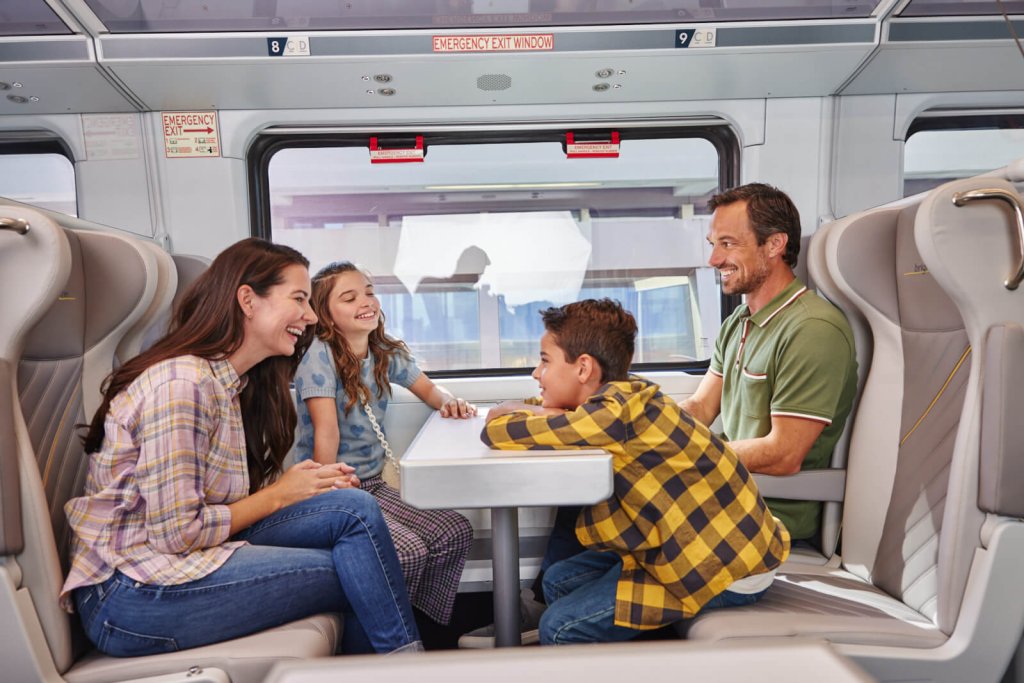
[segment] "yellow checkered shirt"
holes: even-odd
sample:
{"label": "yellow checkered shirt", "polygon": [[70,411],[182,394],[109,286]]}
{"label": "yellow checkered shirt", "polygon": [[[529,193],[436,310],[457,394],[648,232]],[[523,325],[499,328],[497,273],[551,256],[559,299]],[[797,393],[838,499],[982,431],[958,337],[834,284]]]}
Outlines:
{"label": "yellow checkered shirt", "polygon": [[617,586],[615,625],[637,629],[653,629],[696,615],[708,601],[728,588],[734,581],[773,570],[789,555],[790,539],[785,527],[771,516],[750,474],[727,445],[660,391],[659,385],[634,376],[628,381],[607,383],[576,410],[555,416],[541,416],[519,410],[488,422],[481,437],[492,448],[510,450],[601,447],[613,455],[614,489],[611,499],[583,509],[577,521],[576,534],[583,545],[593,550],[617,552],[623,559],[623,570]]}

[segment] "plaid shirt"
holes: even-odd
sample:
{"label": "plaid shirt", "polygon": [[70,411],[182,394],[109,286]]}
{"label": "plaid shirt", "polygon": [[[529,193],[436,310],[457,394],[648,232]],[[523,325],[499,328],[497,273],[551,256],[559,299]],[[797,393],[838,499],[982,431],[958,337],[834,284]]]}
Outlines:
{"label": "plaid shirt", "polygon": [[488,422],[481,437],[487,445],[500,449],[603,448],[613,455],[614,492],[609,500],[583,509],[577,523],[577,537],[588,548],[619,553],[624,563],[616,594],[615,625],[637,629],[652,629],[694,616],[712,598],[727,589],[734,581],[776,569],[789,554],[789,533],[772,518],[749,473],[726,444],[660,392],[658,385],[634,376],[628,381],[607,383],[576,410],[555,416],[541,416],[519,410]]}
{"label": "plaid shirt", "polygon": [[227,505],[247,496],[249,485],[244,434],[238,396],[245,384],[227,360],[208,361],[194,356],[181,356],[152,365],[112,400],[105,422],[105,438],[101,450],[92,454],[84,496],[70,500],[64,508],[74,533],[71,570],[60,595],[63,606],[70,610],[70,592],[76,588],[103,582],[117,570],[142,584],[173,585],[200,579],[220,567],[242,542],[228,542],[231,517]]}

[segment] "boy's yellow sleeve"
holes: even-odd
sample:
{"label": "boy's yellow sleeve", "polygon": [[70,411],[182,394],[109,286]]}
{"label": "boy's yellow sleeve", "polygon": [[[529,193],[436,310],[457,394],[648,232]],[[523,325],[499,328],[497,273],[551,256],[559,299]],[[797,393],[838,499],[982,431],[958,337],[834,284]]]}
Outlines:
{"label": "boy's yellow sleeve", "polygon": [[481,440],[493,449],[511,450],[603,447],[612,442],[620,442],[626,440],[626,428],[620,417],[621,407],[616,400],[600,396],[596,396],[575,410],[557,415],[536,415],[524,410],[509,413],[488,422],[481,433]]}

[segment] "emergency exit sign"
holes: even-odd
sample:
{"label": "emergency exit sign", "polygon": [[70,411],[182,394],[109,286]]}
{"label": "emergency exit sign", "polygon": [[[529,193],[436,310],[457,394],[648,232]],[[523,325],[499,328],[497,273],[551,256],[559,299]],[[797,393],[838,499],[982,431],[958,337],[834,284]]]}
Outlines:
{"label": "emergency exit sign", "polygon": [[165,158],[212,157],[220,157],[219,128],[216,111],[187,111],[185,112],[161,112],[162,119],[165,151]]}

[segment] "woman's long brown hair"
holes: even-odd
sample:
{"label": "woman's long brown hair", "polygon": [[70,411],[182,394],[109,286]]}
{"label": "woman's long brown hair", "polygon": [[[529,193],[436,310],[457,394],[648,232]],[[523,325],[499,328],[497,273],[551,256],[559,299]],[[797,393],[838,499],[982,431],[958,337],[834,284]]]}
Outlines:
{"label": "woman's long brown hair", "polygon": [[[209,360],[225,359],[241,347],[244,337],[244,314],[236,299],[238,288],[248,284],[258,296],[266,296],[272,287],[283,282],[285,268],[295,264],[308,268],[308,260],[295,249],[256,238],[249,238],[236,243],[219,254],[209,268],[190,286],[176,307],[169,332],[147,350],[123,364],[106,379],[102,388],[104,399],[93,418],[83,439],[86,452],[95,452],[101,449],[105,434],[104,424],[112,399],[151,366],[164,360],[185,355],[193,355]],[[292,444],[297,417],[288,386],[309,341],[305,334],[293,356],[270,356],[246,372],[249,381],[239,397],[247,450],[247,463],[250,479],[250,491],[254,492],[280,474],[283,460]]]}
{"label": "woman's long brown hair", "polygon": [[[330,315],[329,302],[336,278],[346,272],[360,272],[370,281],[370,276],[349,261],[339,261],[330,264],[317,272],[312,281],[311,306],[318,318],[315,334],[331,349],[338,375],[348,397],[345,409],[346,415],[358,401],[373,401],[368,387],[362,382],[360,374],[361,360],[355,356],[344,337],[336,327]],[[384,314],[381,310],[377,327],[369,334],[369,351],[373,353],[375,361],[373,372],[378,389],[378,398],[391,393],[388,370],[392,357],[399,353],[408,356],[409,350],[405,343],[389,336],[384,331],[385,323]],[[312,341],[312,335],[308,331],[304,337]]]}

